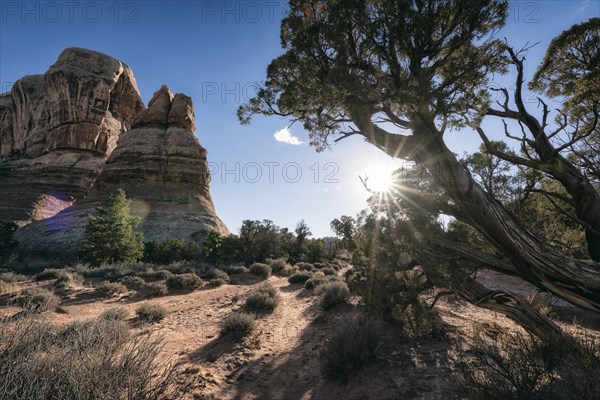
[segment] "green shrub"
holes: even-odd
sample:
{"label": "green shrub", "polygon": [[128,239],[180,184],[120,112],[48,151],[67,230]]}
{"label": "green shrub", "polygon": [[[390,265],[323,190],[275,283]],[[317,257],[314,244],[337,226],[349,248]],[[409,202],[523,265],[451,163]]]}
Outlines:
{"label": "green shrub", "polygon": [[210,268],[202,277],[205,279],[211,280],[218,279],[227,282],[229,281],[229,276],[227,273],[220,269],[214,268]]}
{"label": "green shrub", "polygon": [[104,282],[96,288],[97,291],[108,297],[118,295],[127,292],[126,286],[121,283],[117,282]]}
{"label": "green shrub", "polygon": [[101,204],[97,209],[96,215],[89,215],[82,246],[81,256],[85,260],[96,266],[106,262],[136,262],[142,258],[144,249],[143,233],[133,231],[139,224],[139,218],[130,216],[130,206],[131,200],[127,199],[126,195],[123,189],[119,189]]}
{"label": "green shrub", "polygon": [[122,307],[115,307],[117,308],[112,308],[105,311],[100,314],[99,319],[103,320],[112,321],[122,321],[128,318],[129,317],[129,313],[126,308]]}
{"label": "green shrub", "polygon": [[337,275],[337,273],[335,269],[328,267],[324,268],[322,268],[321,271],[324,275]]}
{"label": "green shrub", "polygon": [[174,273],[168,270],[162,269],[161,270],[153,271],[149,271],[144,273],[143,276],[149,280],[158,281],[166,280],[174,276]]}
{"label": "green shrub", "polygon": [[185,241],[180,239],[173,238],[158,242],[150,242],[145,244],[144,261],[165,265],[180,261],[188,261],[199,258],[201,254],[201,247],[199,243],[195,241]]}
{"label": "green shrub", "polygon": [[0,396],[4,399],[73,399],[84,400],[107,399],[140,399],[159,400],[171,395],[169,389],[173,375],[172,368],[165,364],[159,356],[162,344],[158,338],[131,334],[123,321],[102,319],[61,325],[52,323],[47,320],[29,317],[18,320],[15,324],[4,326],[0,330]]}
{"label": "green shrub", "polygon": [[304,262],[300,262],[295,265],[299,270],[307,271],[311,271],[315,269],[314,265],[310,263]]}
{"label": "green shrub", "polygon": [[254,263],[250,268],[250,272],[255,275],[263,278],[266,279],[271,275],[271,269],[268,265],[261,263]]}
{"label": "green shrub", "polygon": [[151,323],[158,322],[162,320],[166,317],[168,313],[166,308],[160,305],[156,304],[144,304],[136,309],[136,314],[140,320]]}
{"label": "green shrub", "polygon": [[316,293],[320,296],[319,301],[320,304],[323,309],[329,309],[339,304],[348,302],[350,296],[350,292],[348,286],[344,282],[338,281],[332,281],[334,282],[329,282],[319,285],[316,289]]}
{"label": "green shrub", "polygon": [[271,285],[265,282],[265,283],[258,285],[246,299],[246,308],[250,311],[264,313],[272,313],[281,301],[280,297],[276,289]]}
{"label": "green shrub", "polygon": [[255,327],[255,321],[253,316],[249,314],[245,313],[235,313],[230,315],[221,321],[220,326],[220,335],[222,336],[231,335],[240,338],[242,338],[250,334],[254,331]]}
{"label": "green shrub", "polygon": [[192,291],[202,286],[203,283],[200,277],[193,273],[185,273],[187,274],[174,275],[166,280],[166,284],[170,290],[187,290]]}
{"label": "green shrub", "polygon": [[16,303],[21,306],[26,310],[30,312],[41,312],[53,310],[61,303],[60,298],[50,291],[40,288],[35,287],[24,290],[20,296],[16,298]]}
{"label": "green shrub", "polygon": [[59,287],[66,288],[73,288],[81,286],[85,280],[83,276],[75,272],[63,271],[59,271],[56,275],[55,285]]}
{"label": "green shrub", "polygon": [[312,277],[311,273],[307,271],[302,271],[296,273],[292,275],[288,278],[288,282],[291,284],[304,283]]}
{"label": "green shrub", "polygon": [[249,272],[248,268],[247,268],[244,266],[228,266],[224,268],[224,270],[227,274],[232,275],[237,274],[241,274]]}
{"label": "green shrub", "polygon": [[382,341],[383,333],[383,325],[377,321],[359,318],[352,321],[349,325],[339,329],[329,341],[325,345],[321,355],[323,361],[322,368],[322,372],[327,379],[341,381],[346,384],[350,377],[361,370],[366,364],[376,359],[378,347]]}
{"label": "green shrub", "polygon": [[144,285],[143,288],[145,291],[148,297],[158,297],[164,295],[168,293],[168,287],[165,283],[161,282],[152,282]]}
{"label": "green shrub", "polygon": [[268,265],[269,265],[273,274],[280,274],[288,269],[288,265],[285,261],[284,259],[274,259],[276,260],[271,260]]}

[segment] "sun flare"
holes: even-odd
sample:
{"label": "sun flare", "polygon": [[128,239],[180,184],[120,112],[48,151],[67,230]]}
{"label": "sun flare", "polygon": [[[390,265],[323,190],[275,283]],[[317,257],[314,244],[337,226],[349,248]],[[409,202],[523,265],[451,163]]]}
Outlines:
{"label": "sun flare", "polygon": [[392,176],[392,170],[389,168],[382,167],[374,168],[366,173],[366,184],[368,188],[372,191],[377,192],[389,192],[392,188],[393,181]]}

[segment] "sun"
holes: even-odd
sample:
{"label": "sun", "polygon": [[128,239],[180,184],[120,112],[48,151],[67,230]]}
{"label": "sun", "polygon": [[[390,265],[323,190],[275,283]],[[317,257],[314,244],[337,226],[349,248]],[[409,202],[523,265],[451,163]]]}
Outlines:
{"label": "sun", "polygon": [[377,167],[372,169],[366,173],[366,177],[365,183],[369,190],[376,192],[389,192],[392,188],[393,183],[392,174],[392,170],[387,167]]}

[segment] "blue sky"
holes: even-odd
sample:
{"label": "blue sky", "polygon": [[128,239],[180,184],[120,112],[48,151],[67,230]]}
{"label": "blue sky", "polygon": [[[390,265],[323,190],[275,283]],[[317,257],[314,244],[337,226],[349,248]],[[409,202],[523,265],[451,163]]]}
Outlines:
{"label": "blue sky", "polygon": [[[267,64],[282,52],[279,37],[279,25],[287,3],[282,1],[68,1],[25,2],[0,0],[0,91],[4,92],[21,76],[45,72],[65,47],[83,47],[102,52],[121,60],[132,68],[145,103],[165,83],[174,91],[190,95],[194,99],[197,125],[196,135],[207,149],[213,175],[211,190],[218,214],[233,232],[237,232],[243,219],[271,219],[278,225],[293,228],[299,219],[305,219],[315,236],[332,236],[329,226],[331,220],[343,214],[353,215],[365,207],[368,195],[357,176],[400,165],[358,138],[345,139],[328,151],[318,154],[305,143],[291,144],[276,141],[274,133],[282,140],[307,142],[307,134],[298,123],[285,131],[290,122],[280,118],[255,118],[251,126],[241,126],[236,119],[236,109],[251,95],[254,83],[264,79]],[[550,40],[571,25],[600,15],[600,0],[512,1],[507,27],[499,34],[516,47],[539,42],[527,55],[526,74],[534,72]],[[477,135],[467,131],[450,133],[447,138],[450,148],[458,154],[475,151],[480,144]],[[499,86],[511,86],[509,77],[498,77],[495,83]]]}

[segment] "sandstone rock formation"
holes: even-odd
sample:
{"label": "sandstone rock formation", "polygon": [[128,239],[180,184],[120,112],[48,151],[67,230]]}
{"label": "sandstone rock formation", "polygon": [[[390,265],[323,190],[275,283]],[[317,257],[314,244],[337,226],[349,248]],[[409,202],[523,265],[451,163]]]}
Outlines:
{"label": "sandstone rock formation", "polygon": [[140,96],[132,71],[123,63],[111,57],[85,49],[71,48],[62,52],[57,61],[44,75],[27,76],[14,83],[11,93],[0,94],[0,202],[0,222],[15,221],[25,223],[40,217],[52,215],[86,195],[97,178],[102,166],[114,148],[120,135],[129,129],[136,115],[145,108]]}
{"label": "sandstone rock formation", "polygon": [[[16,88],[11,94],[0,97],[0,132],[3,139],[3,171],[10,183],[0,182],[0,190],[9,195],[0,204],[0,220],[15,220],[15,216],[38,220],[19,229],[15,235],[24,258],[49,258],[72,259],[76,257],[87,223],[87,215],[95,212],[100,203],[117,189],[122,188],[132,200],[132,212],[142,218],[140,228],[147,241],[159,241],[169,238],[188,238],[197,232],[213,230],[225,235],[229,231],[216,214],[209,190],[210,178],[205,150],[194,135],[195,121],[192,99],[182,94],[175,95],[165,86],[155,93],[146,109],[141,102],[132,72],[118,61],[86,50],[70,49],[63,53],[34,93],[38,97],[26,103],[30,109],[17,113]],[[98,79],[93,86],[87,67],[97,75],[103,70],[127,75],[102,89],[106,79]],[[58,70],[68,78],[63,79],[67,88],[52,89],[60,85],[47,83],[49,73]],[[101,100],[99,93],[106,93],[108,100],[103,116],[88,109]],[[31,122],[20,126],[19,118],[27,120],[29,114],[48,115],[52,117],[32,117]],[[29,182],[25,187],[17,187],[20,178]],[[28,202],[20,203],[16,201],[19,196],[27,197]]]}

